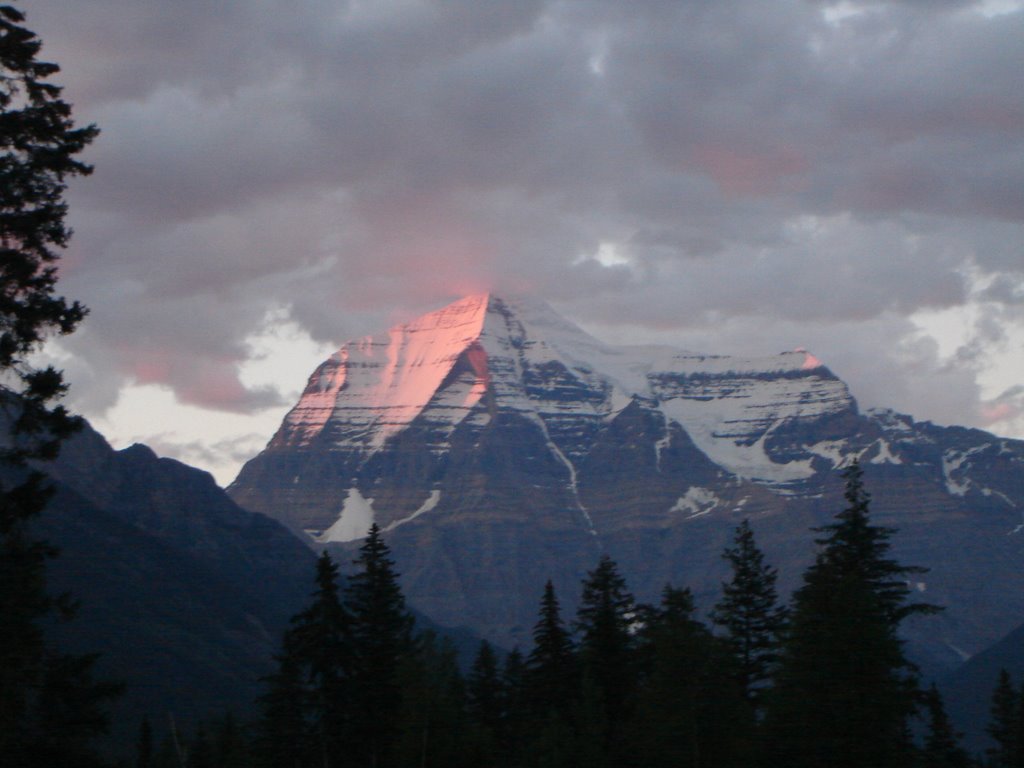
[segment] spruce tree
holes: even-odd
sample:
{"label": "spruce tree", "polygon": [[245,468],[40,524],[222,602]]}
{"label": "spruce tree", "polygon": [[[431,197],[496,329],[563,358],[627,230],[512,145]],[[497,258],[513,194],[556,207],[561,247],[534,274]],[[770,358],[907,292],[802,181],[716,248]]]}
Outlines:
{"label": "spruce tree", "polygon": [[56,295],[58,252],[69,242],[64,195],[67,178],[89,174],[92,168],[74,158],[96,137],[96,127],[75,128],[70,105],[61,98],[61,88],[47,80],[59,71],[58,65],[38,60],[42,41],[23,25],[24,15],[11,5],[0,5],[0,427],[8,436],[0,442],[0,760],[9,768],[37,765],[97,765],[101,761],[89,742],[106,730],[105,703],[117,693],[117,686],[95,683],[91,675],[95,657],[62,655],[47,646],[40,623],[55,610],[68,617],[73,612],[71,599],[49,597],[45,585],[45,565],[57,550],[32,535],[31,522],[45,507],[52,492],[40,471],[29,468],[29,461],[54,459],[62,440],[80,425],[57,403],[66,388],[61,373],[51,367],[37,368],[30,359],[49,336],[70,333],[85,315],[85,307]]}
{"label": "spruce tree", "polygon": [[466,681],[467,710],[477,736],[475,748],[478,756],[477,762],[482,765],[491,765],[495,763],[497,747],[503,726],[505,694],[496,656],[490,644],[482,640]]}
{"label": "spruce tree", "polygon": [[290,637],[286,634],[281,653],[276,657],[277,667],[276,672],[262,681],[267,685],[267,692],[260,698],[261,716],[258,727],[257,744],[260,759],[259,764],[268,768],[303,768],[313,764],[312,756],[315,752],[307,717],[308,694],[300,661]]}
{"label": "spruce tree", "polygon": [[817,559],[805,572],[802,585],[796,592],[774,689],[766,704],[766,724],[769,740],[769,764],[801,768],[828,765],[837,768],[900,768],[911,763],[912,751],[908,735],[908,718],[914,713],[917,684],[913,666],[907,660],[897,630],[902,620],[913,613],[932,612],[934,607],[908,603],[908,576],[922,569],[902,566],[889,556],[891,529],[870,524],[868,496],[863,487],[861,468],[855,463],[845,473],[847,507],[837,515],[836,522],[822,528]]}
{"label": "spruce tree", "polygon": [[507,656],[501,672],[501,689],[502,693],[501,710],[501,722],[498,734],[498,765],[505,766],[518,765],[518,759],[525,736],[525,726],[527,719],[526,705],[525,668],[526,661],[517,646]]}
{"label": "spruce tree", "polygon": [[524,763],[549,768],[572,765],[572,731],[570,725],[570,714],[577,701],[577,667],[574,645],[561,617],[560,606],[552,583],[549,579],[545,584],[538,620],[533,630],[534,646],[527,658],[523,672],[524,705],[525,717],[521,726],[526,739],[521,754]]}
{"label": "spruce tree", "polygon": [[927,730],[923,747],[921,751],[921,768],[969,768],[971,761],[959,742],[959,736],[955,731],[947,714],[938,690],[933,684],[926,693],[924,698]]}
{"label": "spruce tree", "polygon": [[344,763],[345,740],[350,730],[352,659],[351,620],[340,598],[337,566],[325,551],[316,562],[315,588],[308,607],[293,617],[284,637],[276,674],[268,678],[269,689],[263,699],[262,739],[265,759],[275,768],[309,765],[330,768]]}
{"label": "spruce tree", "polygon": [[447,768],[485,768],[467,748],[467,726],[464,683],[458,668],[455,648],[449,639],[439,640],[433,632],[427,631],[418,636],[415,651],[403,657],[400,669],[402,699],[398,719],[398,737],[390,759],[393,765]]}
{"label": "spruce tree", "polygon": [[777,658],[781,633],[785,625],[786,611],[779,603],[776,590],[777,570],[765,564],[763,554],[756,544],[753,532],[748,521],[744,520],[736,530],[732,547],[727,547],[722,555],[732,566],[732,580],[722,585],[723,595],[711,614],[713,623],[725,630],[725,637],[736,660],[738,680],[745,697],[756,708],[759,704],[759,694],[770,678]]}
{"label": "spruce tree", "polygon": [[349,723],[352,641],[349,615],[341,601],[338,580],[338,568],[327,552],[323,552],[316,563],[316,586],[310,606],[292,618],[287,647],[297,657],[303,674],[306,691],[305,705],[313,739],[313,749],[318,765],[328,768],[343,764],[343,746]]}
{"label": "spruce tree", "polygon": [[753,719],[737,680],[734,661],[725,642],[713,636],[705,625],[696,619],[693,599],[689,590],[666,586],[659,605],[645,609],[639,639],[638,659],[639,687],[636,710],[629,728],[632,752],[636,755],[635,764],[651,768],[722,768],[751,765]]}
{"label": "spruce tree", "polygon": [[575,628],[579,636],[579,654],[581,673],[588,686],[592,705],[589,711],[600,716],[600,746],[605,753],[616,760],[624,721],[631,705],[635,671],[633,663],[634,637],[633,626],[637,619],[636,603],[614,561],[605,554],[584,582]]}
{"label": "spruce tree", "polygon": [[353,561],[358,568],[350,578],[345,594],[352,619],[353,661],[352,687],[353,727],[359,738],[352,741],[350,754],[355,763],[374,768],[387,765],[397,734],[396,722],[401,705],[402,694],[398,673],[401,660],[413,651],[412,629],[413,620],[407,609],[390,553],[377,525],[373,524],[359,551],[359,557]]}
{"label": "spruce tree", "polygon": [[986,730],[996,744],[986,751],[992,768],[1013,768],[1015,755],[1019,752],[1019,725],[1021,718],[1021,702],[1015,690],[1010,676],[1006,669],[1001,669],[992,697],[990,711],[990,721]]}
{"label": "spruce tree", "polygon": [[552,583],[549,579],[545,584],[538,620],[533,630],[534,646],[526,660],[524,676],[528,708],[534,716],[542,719],[551,716],[566,715],[571,706],[576,690],[576,663],[575,652],[570,635],[561,617],[559,603]]}

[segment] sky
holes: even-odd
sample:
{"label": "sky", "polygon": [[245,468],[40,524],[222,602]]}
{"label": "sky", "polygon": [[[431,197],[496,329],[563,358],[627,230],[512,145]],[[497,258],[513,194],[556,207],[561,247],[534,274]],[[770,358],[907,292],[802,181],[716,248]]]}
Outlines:
{"label": "sky", "polygon": [[344,341],[410,319],[474,291],[532,293],[607,342],[665,342],[694,351],[750,355],[806,347],[847,382],[862,407],[887,407],[941,424],[962,424],[1024,439],[1024,2],[1013,0],[493,0],[307,0],[288,4],[266,0],[35,0],[22,6],[81,124],[96,123],[103,132],[83,157],[96,168],[67,192],[74,237],[62,260],[60,290],[92,308],[79,331],[46,347],[72,383],[69,403],[119,448],[137,442],[210,471],[224,485],[270,438],[317,363]]}

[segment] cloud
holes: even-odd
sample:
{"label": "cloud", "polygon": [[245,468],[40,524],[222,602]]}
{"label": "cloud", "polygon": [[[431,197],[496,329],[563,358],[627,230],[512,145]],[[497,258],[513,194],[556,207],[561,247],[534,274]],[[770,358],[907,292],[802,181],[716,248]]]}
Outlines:
{"label": "cloud", "polygon": [[[252,413],[282,397],[239,374],[252,352],[244,341],[280,306],[317,341],[337,342],[490,285],[537,292],[580,319],[618,335],[672,334],[699,347],[736,350],[801,329],[837,370],[857,370],[871,358],[865,339],[886,343],[883,372],[898,400],[948,420],[980,423],[980,382],[998,342],[978,332],[976,354],[951,361],[921,346],[915,315],[982,303],[995,324],[1017,329],[1024,320],[1004,308],[1019,305],[1024,224],[1024,11],[990,2],[705,2],[540,0],[512,3],[309,0],[285,12],[266,0],[161,4],[100,0],[69,8],[60,0],[34,0],[28,19],[61,72],[78,119],[104,129],[88,156],[98,170],[71,190],[71,222],[76,229],[61,288],[94,308],[86,330],[66,342],[96,408],[129,382],[167,385],[186,403]],[[929,383],[942,363],[960,367],[942,375],[949,397]],[[624,257],[614,264],[595,258],[604,247]],[[985,296],[976,291],[975,274],[986,276]]]}

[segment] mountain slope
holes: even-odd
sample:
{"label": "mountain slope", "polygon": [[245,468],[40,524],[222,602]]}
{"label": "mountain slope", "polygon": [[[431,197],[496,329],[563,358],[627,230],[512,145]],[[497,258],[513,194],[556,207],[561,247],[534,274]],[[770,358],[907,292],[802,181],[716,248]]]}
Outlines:
{"label": "mountain slope", "polygon": [[748,359],[690,353],[663,347],[614,347],[601,343],[534,299],[470,296],[403,326],[346,344],[314,372],[302,397],[263,452],[246,465],[228,491],[241,505],[276,517],[308,540],[345,548],[375,520],[388,533],[411,601],[444,624],[468,624],[502,644],[526,643],[544,581],[550,576],[571,611],[580,580],[602,551],[614,556],[639,596],[652,600],[667,580],[692,586],[705,607],[715,600],[724,569],[719,556],[737,522],[747,516],[790,587],[814,553],[811,528],[843,508],[837,469],[857,457],[864,466],[877,520],[900,528],[897,556],[933,569],[917,586],[929,600],[951,606],[943,617],[910,632],[919,658],[936,668],[949,667],[998,638],[1024,614],[1021,524],[1024,501],[1024,444],[973,430],[934,427],[891,412],[861,413],[845,384],[809,353],[801,351]]}
{"label": "mountain slope", "polygon": [[185,729],[198,720],[231,711],[248,712],[261,689],[259,678],[271,670],[271,659],[290,616],[300,608],[312,588],[314,554],[279,523],[236,506],[205,472],[156,456],[142,445],[116,452],[88,426],[64,444],[59,459],[38,466],[53,480],[55,494],[33,525],[34,534],[58,546],[61,553],[46,566],[49,593],[69,592],[82,606],[72,621],[51,620],[46,633],[55,646],[77,653],[99,653],[97,676],[125,683],[125,693],[112,707],[114,750],[121,751],[133,742],[142,717],[147,714],[159,731],[166,730],[170,718]]}
{"label": "mountain slope", "polygon": [[[77,617],[68,622],[52,621],[47,633],[59,647],[82,653],[99,653],[98,675],[125,683],[125,693],[113,708],[115,750],[125,751],[133,744],[142,715],[148,715],[158,732],[166,731],[171,717],[184,730],[198,721],[226,713],[251,714],[264,687],[259,679],[273,670],[272,659],[291,616],[306,605],[314,589],[314,552],[274,519],[239,508],[208,474],[170,459],[161,459],[142,444],[115,452],[98,433],[87,427],[65,443],[57,461],[39,465],[55,483],[56,494],[36,523],[37,534],[60,547],[60,554],[46,567],[50,592],[70,592],[82,605]],[[480,643],[477,636],[445,629],[418,616],[417,625],[451,637],[466,664]]]}

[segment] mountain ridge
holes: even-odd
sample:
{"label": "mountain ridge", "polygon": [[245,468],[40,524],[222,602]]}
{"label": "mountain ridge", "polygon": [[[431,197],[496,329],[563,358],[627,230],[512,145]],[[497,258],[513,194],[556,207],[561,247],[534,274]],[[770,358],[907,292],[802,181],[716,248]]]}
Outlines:
{"label": "mountain ridge", "polygon": [[[846,385],[811,353],[801,350],[759,357],[705,355],[669,348],[604,345],[535,299],[482,295],[466,298],[390,330],[347,343],[314,372],[302,397],[264,451],[245,465],[228,492],[240,505],[275,516],[313,545],[345,549],[374,521],[388,532],[411,601],[443,624],[467,624],[507,647],[526,642],[544,579],[552,577],[570,609],[579,581],[601,553],[613,554],[644,599],[653,599],[666,581],[691,586],[704,607],[714,600],[724,570],[719,556],[736,523],[751,517],[776,563],[795,578],[813,556],[813,527],[827,522],[843,504],[838,470],[857,457],[865,468],[878,520],[905,530],[897,550],[910,563],[932,567],[934,573],[920,583],[930,599],[952,604],[940,631],[918,631],[923,655],[948,668],[1011,628],[1010,619],[999,615],[999,594],[1024,588],[1020,528],[1024,506],[1024,443],[969,429],[939,427],[888,411],[862,412]],[[1001,607],[1024,617],[1024,599],[1010,596]]]}

